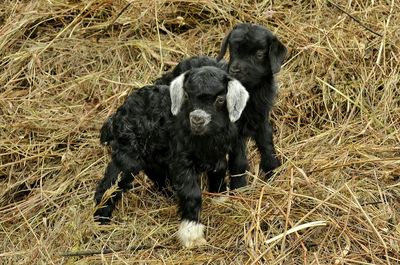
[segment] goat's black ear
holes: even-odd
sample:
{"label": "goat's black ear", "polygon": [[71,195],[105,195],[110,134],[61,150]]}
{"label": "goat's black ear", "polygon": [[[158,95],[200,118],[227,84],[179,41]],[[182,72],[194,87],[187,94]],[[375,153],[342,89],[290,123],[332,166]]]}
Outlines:
{"label": "goat's black ear", "polygon": [[184,99],[184,89],[183,87],[185,79],[186,72],[173,79],[171,82],[169,89],[171,101],[171,111],[173,115],[177,115],[179,112],[183,103]]}
{"label": "goat's black ear", "polygon": [[223,39],[223,42],[222,42],[220,51],[216,59],[217,62],[219,62],[224,56],[227,50],[229,42],[230,36],[232,31],[230,31],[228,35]]}
{"label": "goat's black ear", "polygon": [[110,116],[103,125],[100,131],[100,143],[104,145],[108,145],[113,139],[114,138],[113,133],[113,116]]}
{"label": "goat's black ear", "polygon": [[227,92],[227,107],[229,115],[230,121],[233,122],[237,121],[240,117],[242,113],[246,106],[247,102],[249,98],[249,94],[243,85],[237,80],[233,78],[229,77],[228,81]]}
{"label": "goat's black ear", "polygon": [[271,43],[270,45],[269,52],[269,59],[271,67],[272,73],[275,74],[279,72],[280,70],[287,53],[287,50],[285,46],[276,38],[274,38]]}

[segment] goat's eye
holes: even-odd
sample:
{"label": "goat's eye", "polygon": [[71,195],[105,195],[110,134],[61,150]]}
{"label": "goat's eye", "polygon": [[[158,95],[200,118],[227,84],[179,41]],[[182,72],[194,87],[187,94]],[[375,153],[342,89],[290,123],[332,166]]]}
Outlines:
{"label": "goat's eye", "polygon": [[223,96],[218,96],[215,101],[216,106],[221,107],[225,102],[225,97]]}
{"label": "goat's eye", "polygon": [[257,50],[256,53],[256,58],[260,60],[262,60],[264,57],[266,52],[265,51],[265,50],[260,49],[262,50]]}

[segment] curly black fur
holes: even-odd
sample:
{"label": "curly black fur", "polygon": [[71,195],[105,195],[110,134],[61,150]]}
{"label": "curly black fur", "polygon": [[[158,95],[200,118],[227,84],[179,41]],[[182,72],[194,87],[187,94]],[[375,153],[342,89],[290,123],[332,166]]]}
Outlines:
{"label": "curly black fur", "polygon": [[[223,70],[213,67],[193,68],[172,81],[170,86],[160,85],[147,86],[133,92],[112,117],[106,122],[101,130],[101,142],[107,142],[111,145],[112,157],[104,176],[97,186],[95,194],[95,201],[98,206],[94,218],[104,224],[108,222],[116,203],[121,197],[122,192],[131,187],[131,183],[135,175],[143,170],[161,191],[165,187],[168,179],[177,195],[183,220],[199,222],[199,216],[201,205],[201,191],[198,181],[199,174],[207,171],[210,191],[217,192],[225,189],[223,180],[227,166],[226,157],[231,148],[232,139],[237,138],[237,129],[234,123],[239,118],[248,98],[248,94],[244,88],[239,82],[233,79]],[[104,193],[116,182],[119,189],[108,199],[103,198]]]}
{"label": "curly black fur", "polygon": [[[261,154],[261,166],[262,170],[270,175],[274,169],[280,165],[280,161],[276,158],[276,154],[273,142],[272,127],[269,121],[269,113],[273,105],[276,94],[276,86],[274,78],[274,74],[279,72],[287,51],[284,45],[268,30],[260,25],[243,23],[238,25],[227,35],[223,41],[220,52],[216,60],[212,58],[204,56],[200,57],[196,56],[184,60],[171,72],[167,73],[156,81],[161,84],[168,84],[170,79],[177,75],[194,67],[208,65],[214,65],[228,71],[230,75],[239,80],[246,88],[250,95],[249,101],[240,119],[237,123],[239,130],[239,136],[235,139],[236,143],[233,145],[233,149],[229,155],[229,166],[230,174],[234,176],[231,179],[231,188],[234,189],[246,185],[246,179],[244,174],[248,168],[248,162],[246,152],[246,138],[250,137],[254,139]],[[229,47],[230,59],[228,64],[219,62],[225,54]]]}

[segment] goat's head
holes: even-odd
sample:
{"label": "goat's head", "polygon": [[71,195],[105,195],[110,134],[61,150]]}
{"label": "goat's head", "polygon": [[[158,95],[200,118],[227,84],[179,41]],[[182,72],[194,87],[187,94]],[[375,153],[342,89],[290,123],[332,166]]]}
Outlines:
{"label": "goat's head", "polygon": [[221,60],[229,47],[230,59],[228,66],[229,74],[243,83],[246,87],[258,84],[265,77],[279,72],[287,52],[286,47],[268,30],[260,25],[243,23],[236,26],[234,28],[225,38],[222,43],[221,50],[217,58],[217,61]]}
{"label": "goat's head", "polygon": [[193,69],[182,74],[173,80],[170,85],[171,107],[171,111],[173,115],[181,114],[187,117],[183,118],[189,121],[191,130],[193,134],[200,135],[217,132],[228,125],[227,123],[237,121],[245,107],[249,97],[248,93],[241,83],[235,79],[231,77],[224,71],[218,68],[210,66],[201,67]]}

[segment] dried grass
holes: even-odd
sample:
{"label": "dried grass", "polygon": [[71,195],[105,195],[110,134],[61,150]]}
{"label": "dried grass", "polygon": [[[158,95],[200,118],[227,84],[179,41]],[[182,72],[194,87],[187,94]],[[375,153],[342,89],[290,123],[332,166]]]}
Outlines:
{"label": "dried grass", "polygon": [[[129,1],[98,0],[94,1],[17,1],[5,0],[0,5],[0,258],[2,264],[134,264],[400,264],[400,34],[400,5],[396,0],[266,1],[200,0]],[[107,116],[113,112],[131,90],[148,83],[175,64],[183,57],[198,54],[215,55],[226,32],[237,22],[253,22],[262,24],[274,31],[289,48],[290,56],[279,76],[280,92],[272,117],[276,131],[275,136],[278,152],[284,163],[272,179],[265,183],[258,170],[258,154],[250,142],[251,185],[230,195],[226,202],[216,202],[211,194],[205,193],[202,220],[207,226],[206,235],[209,245],[203,248],[192,250],[181,249],[174,236],[178,223],[175,203],[151,191],[151,185],[143,176],[136,179],[134,191],[127,193],[115,214],[115,222],[102,228],[92,223],[93,193],[97,181],[101,178],[108,159],[108,151],[99,145],[99,128]],[[90,250],[100,251],[106,247],[108,253],[67,257],[61,253]]]}

